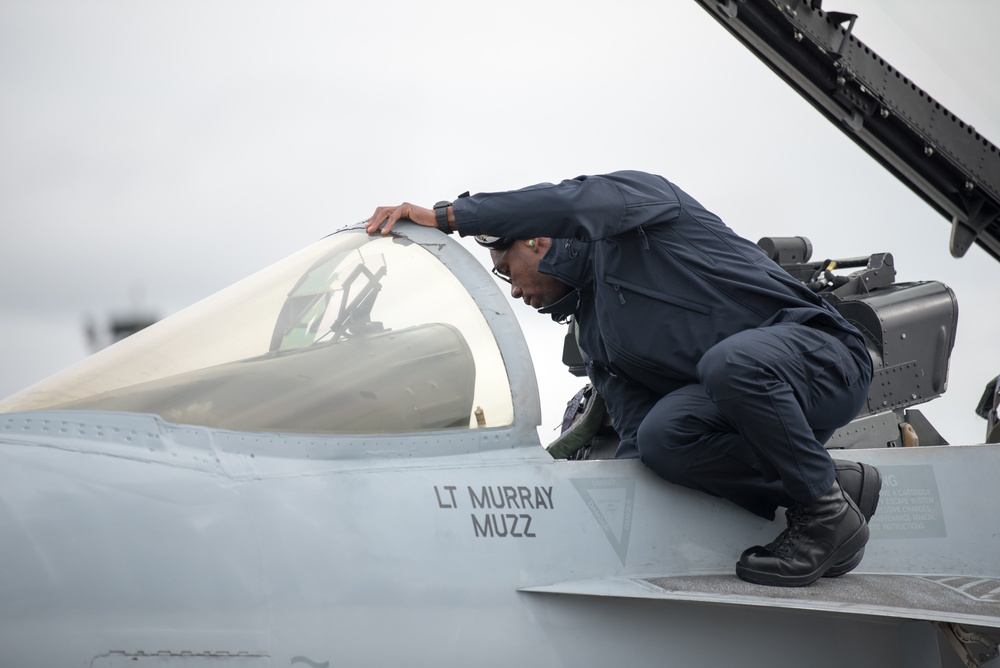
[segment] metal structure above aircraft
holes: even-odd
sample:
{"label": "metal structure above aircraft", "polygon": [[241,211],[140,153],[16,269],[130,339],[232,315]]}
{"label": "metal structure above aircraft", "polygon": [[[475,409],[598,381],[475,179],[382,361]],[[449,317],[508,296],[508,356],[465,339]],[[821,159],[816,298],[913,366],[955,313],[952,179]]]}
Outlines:
{"label": "metal structure above aircraft", "polygon": [[953,256],[962,257],[975,242],[995,259],[1000,260],[1000,152],[995,144],[964,122],[852,34],[858,15],[822,9],[822,0],[697,0],[699,5],[824,116],[952,224],[950,250]]}

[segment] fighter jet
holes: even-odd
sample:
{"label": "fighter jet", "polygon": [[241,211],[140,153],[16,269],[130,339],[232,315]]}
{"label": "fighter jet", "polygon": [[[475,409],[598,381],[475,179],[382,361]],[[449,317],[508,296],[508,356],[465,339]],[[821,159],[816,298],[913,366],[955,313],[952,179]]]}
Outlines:
{"label": "fighter jet", "polygon": [[[539,441],[540,403],[531,357],[517,321],[497,283],[464,246],[436,230],[403,223],[384,238],[353,225],[0,403],[0,666],[529,666],[668,665],[949,667],[1000,665],[1000,532],[999,445],[947,446],[913,407],[944,392],[957,315],[955,296],[940,282],[895,284],[891,253],[814,263],[806,239],[762,239],[771,256],[862,326],[879,374],[865,411],[830,440],[838,458],[874,464],[884,474],[881,497],[863,562],[856,571],[803,588],[772,588],[739,581],[732,570],[743,548],[771,541],[778,526],[716,498],[665,483],[637,461],[605,459],[599,402],[588,397],[555,444]],[[753,2],[711,6],[738,14]]]}

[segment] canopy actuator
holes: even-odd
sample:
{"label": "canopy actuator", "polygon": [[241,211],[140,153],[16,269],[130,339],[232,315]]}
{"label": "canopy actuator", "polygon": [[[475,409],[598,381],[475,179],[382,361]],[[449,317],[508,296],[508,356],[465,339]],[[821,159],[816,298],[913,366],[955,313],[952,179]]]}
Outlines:
{"label": "canopy actuator", "polygon": [[697,0],[716,20],[836,126],[952,224],[950,253],[961,258],[974,242],[1000,261],[1000,152],[996,146],[930,96],[853,35],[857,15],[823,10],[817,0]]}

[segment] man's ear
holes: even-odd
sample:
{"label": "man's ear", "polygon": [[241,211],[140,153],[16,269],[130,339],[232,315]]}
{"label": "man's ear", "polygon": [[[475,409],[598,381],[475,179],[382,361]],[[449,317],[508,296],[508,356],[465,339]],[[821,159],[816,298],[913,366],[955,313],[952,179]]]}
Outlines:
{"label": "man's ear", "polygon": [[551,239],[544,237],[539,237],[528,241],[533,241],[535,244],[529,244],[533,250],[544,253],[550,248],[551,244]]}

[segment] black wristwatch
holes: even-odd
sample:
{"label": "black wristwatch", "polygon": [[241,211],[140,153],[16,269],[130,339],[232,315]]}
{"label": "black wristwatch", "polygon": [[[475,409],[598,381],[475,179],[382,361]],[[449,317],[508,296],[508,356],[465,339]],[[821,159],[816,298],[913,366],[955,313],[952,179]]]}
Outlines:
{"label": "black wristwatch", "polygon": [[452,230],[451,229],[448,218],[448,208],[452,203],[449,201],[440,201],[433,206],[433,208],[438,229],[439,229],[446,234],[450,234]]}

